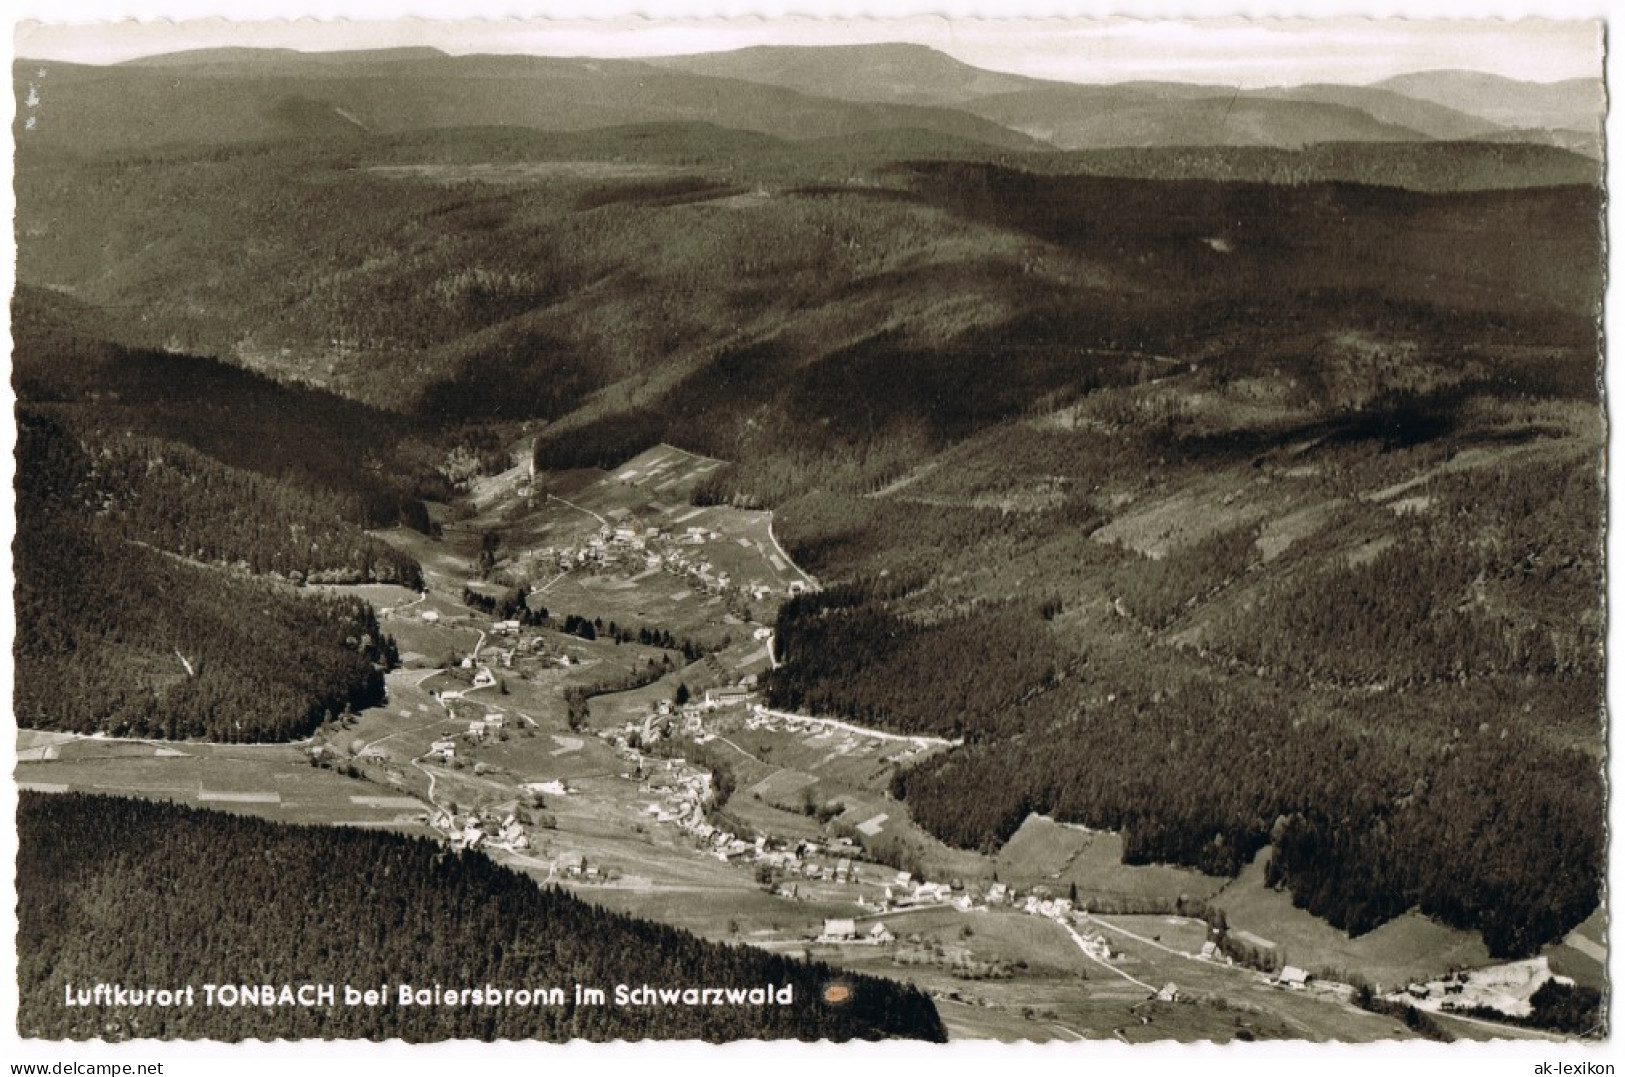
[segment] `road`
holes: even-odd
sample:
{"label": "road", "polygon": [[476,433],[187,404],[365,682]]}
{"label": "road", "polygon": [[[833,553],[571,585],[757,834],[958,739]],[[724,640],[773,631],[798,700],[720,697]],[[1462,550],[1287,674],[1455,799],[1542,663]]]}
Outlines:
{"label": "road", "polygon": [[1499,1036],[1512,1039],[1532,1039],[1557,1043],[1571,1043],[1576,1042],[1573,1038],[1543,1030],[1520,1027],[1436,1010],[1424,1010],[1443,1023],[1455,1021],[1492,1031]]}
{"label": "road", "polygon": [[1132,939],[1147,946],[1152,947],[1172,955],[1220,968],[1228,967],[1202,958],[1198,955],[1175,949],[1084,912],[1081,916],[1090,923]]}
{"label": "road", "polygon": [[725,744],[741,754],[764,766],[773,766],[743,748],[728,738],[719,735],[714,738],[720,742]]}
{"label": "road", "polygon": [[386,617],[407,610],[424,602],[429,596],[428,591],[424,590],[416,599],[398,606],[381,608],[377,611],[380,617]]}
{"label": "road", "polygon": [[809,716],[790,712],[784,712],[758,706],[755,712],[780,719],[820,725],[879,740],[911,743],[921,747],[953,747],[963,743],[963,738],[951,740],[934,736],[894,734],[859,726],[842,720]]}
{"label": "road", "polygon": [[428,783],[426,797],[432,806],[437,809],[441,807],[435,799],[435,788],[437,777],[433,772],[423,765],[415,758],[410,764],[426,776]]}
{"label": "road", "polygon": [[818,586],[817,581],[798,566],[794,560],[782,547],[773,531],[772,515],[770,511],[766,529],[769,540],[784,562],[799,575],[809,587],[816,590]]}
{"label": "road", "polygon": [[536,594],[546,593],[551,587],[572,573],[575,569],[569,569],[560,573],[545,584],[531,593]]}
{"label": "road", "polygon": [[417,732],[435,726],[442,725],[454,719],[448,708],[445,713],[424,724],[404,729],[398,729],[366,743],[362,746],[362,750],[369,748],[400,735]]}
{"label": "road", "polygon": [[565,499],[549,494],[546,498],[551,501],[557,501],[569,507],[592,517],[604,526],[608,526],[608,520],[597,513],[575,504]]}
{"label": "road", "polygon": [[1064,920],[1056,919],[1053,921],[1064,930],[1087,959],[1146,991],[1151,995],[1156,995],[1159,989],[1136,978],[1092,953],[1082,937]]}

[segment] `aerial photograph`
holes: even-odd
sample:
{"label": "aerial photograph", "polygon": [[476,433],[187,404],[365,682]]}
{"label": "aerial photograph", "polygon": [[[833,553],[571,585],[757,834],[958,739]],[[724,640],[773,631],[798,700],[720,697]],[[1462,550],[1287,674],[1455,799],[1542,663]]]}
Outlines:
{"label": "aerial photograph", "polygon": [[14,27],[14,458],[15,980],[8,1041],[62,1051],[183,1041],[879,1041],[1137,1044],[1529,1041],[1578,1056],[1607,1038],[1603,24],[1598,20],[778,20],[21,22]]}

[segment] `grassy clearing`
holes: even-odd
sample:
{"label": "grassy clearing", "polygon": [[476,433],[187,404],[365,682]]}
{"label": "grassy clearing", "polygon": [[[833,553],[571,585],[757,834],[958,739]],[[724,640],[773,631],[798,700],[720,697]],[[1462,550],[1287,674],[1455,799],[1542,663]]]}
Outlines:
{"label": "grassy clearing", "polygon": [[311,590],[332,593],[350,595],[364,599],[376,608],[382,616],[383,611],[415,602],[420,598],[420,593],[403,586],[391,584],[363,584],[359,585],[314,585]]}
{"label": "grassy clearing", "polygon": [[1478,935],[1447,928],[1412,911],[1355,940],[1292,904],[1290,894],[1273,890],[1263,883],[1267,849],[1213,900],[1224,912],[1231,930],[1242,929],[1274,943],[1284,963],[1331,973],[1355,973],[1389,987],[1437,977],[1452,969],[1481,967],[1494,963]]}
{"label": "grassy clearing", "polygon": [[1194,955],[1199,954],[1209,935],[1208,925],[1204,921],[1187,917],[1151,915],[1114,915],[1097,917],[1104,923],[1118,927],[1182,953]]}
{"label": "grassy clearing", "polygon": [[1600,908],[1566,937],[1562,943],[1547,948],[1544,952],[1548,957],[1555,972],[1575,979],[1580,985],[1605,990],[1608,980],[1606,960],[1607,954],[1607,916],[1605,908]]}
{"label": "grassy clearing", "polygon": [[1059,823],[1042,816],[1031,815],[994,860],[1001,880],[1019,886],[1047,885],[1061,897],[1075,884],[1080,898],[1097,897],[1102,899],[1125,898],[1173,902],[1183,895],[1196,900],[1215,894],[1226,882],[1191,870],[1161,865],[1126,865],[1122,863],[1122,838],[1116,833],[1090,830]]}
{"label": "grassy clearing", "polygon": [[[176,802],[293,823],[349,823],[372,826],[384,826],[410,833],[427,832],[416,820],[421,812],[354,801],[355,797],[393,796],[387,787],[346,777],[330,770],[313,767],[290,749],[264,751],[253,757],[203,754],[166,758],[115,757],[21,765],[15,773],[16,781],[65,786],[71,791],[113,794]],[[252,800],[200,800],[199,793],[257,797]]]}

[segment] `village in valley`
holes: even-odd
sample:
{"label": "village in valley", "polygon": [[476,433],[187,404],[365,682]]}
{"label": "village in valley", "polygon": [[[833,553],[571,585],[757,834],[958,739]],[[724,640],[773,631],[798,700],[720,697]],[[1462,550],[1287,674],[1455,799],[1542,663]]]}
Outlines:
{"label": "village in valley", "polygon": [[[402,529],[382,534],[422,563],[425,590],[377,585],[336,588],[368,598],[401,651],[384,706],[336,718],[299,745],[186,746],[25,733],[23,784],[52,789],[94,789],[188,801],[275,818],[383,827],[437,838],[449,851],[486,856],[608,907],[668,922],[707,935],[916,982],[932,993],[952,1034],[1020,1039],[1369,1039],[1412,1034],[1402,1020],[1358,1005],[1343,968],[1369,969],[1363,989],[1446,1015],[1480,1006],[1516,1018],[1554,973],[1545,958],[1494,967],[1477,941],[1409,916],[1355,941],[1315,921],[1262,883],[1261,863],[1231,882],[1168,866],[1122,864],[1119,837],[1033,816],[997,855],[950,849],[918,827],[888,789],[897,769],[955,745],[944,738],[904,735],[768,706],[762,679],[777,663],[773,624],[781,602],[818,587],[778,546],[769,513],[692,502],[695,486],[722,463],[662,444],[614,470],[539,475],[523,450],[509,471],[472,480],[463,506],[442,509],[438,539]],[[1462,1015],[1451,1026],[1460,1036],[1542,1035]],[[1564,946],[1583,948],[1590,937],[1578,931]]]}

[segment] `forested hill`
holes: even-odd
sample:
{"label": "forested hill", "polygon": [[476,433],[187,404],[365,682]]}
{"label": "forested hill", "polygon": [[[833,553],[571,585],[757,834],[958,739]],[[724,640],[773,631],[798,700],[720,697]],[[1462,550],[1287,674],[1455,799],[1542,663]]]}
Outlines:
{"label": "forested hill", "polygon": [[[22,727],[245,742],[302,737],[331,715],[379,703],[383,696],[382,670],[394,662],[394,644],[383,634],[370,607],[359,600],[302,595],[284,584],[196,565],[130,536],[134,523],[107,509],[103,481],[81,444],[58,421],[26,412],[19,417],[15,613],[23,626],[15,645],[15,712]],[[177,517],[162,520],[166,536],[186,521]],[[162,468],[136,466],[138,474],[162,475]],[[116,464],[120,458],[110,454],[97,463]],[[137,491],[156,481],[145,477]]]}
{"label": "forested hill", "polygon": [[[453,854],[426,840],[345,828],[296,827],[160,803],[76,795],[46,796],[24,792],[18,809],[19,1031],[24,1037],[201,1039],[348,1038],[421,1042],[451,1039],[702,1039],[946,1039],[933,1003],[916,988],[759,951],[706,942],[686,932],[598,909],[472,853]],[[204,983],[399,985],[564,987],[572,1002],[562,1006],[204,1007]],[[794,1002],[786,1005],[575,1006],[576,983],[612,991],[616,984],[659,987],[792,985]],[[197,985],[198,1005],[190,1008],[64,1007],[64,984],[86,987],[97,982],[146,987]],[[837,982],[848,990],[839,1002],[826,1001],[826,988]]]}
{"label": "forested hill", "polygon": [[[23,285],[12,301],[13,384],[21,404],[58,416],[89,442],[116,444],[132,436],[185,446],[193,469],[198,453],[225,468],[255,474],[287,488],[266,522],[310,503],[357,528],[423,520],[420,495],[445,495],[416,431],[401,418],[310,387],[282,382],[213,359],[153,349],[127,348],[108,342],[107,315],[65,297]],[[269,484],[257,482],[255,497],[264,500]]]}

